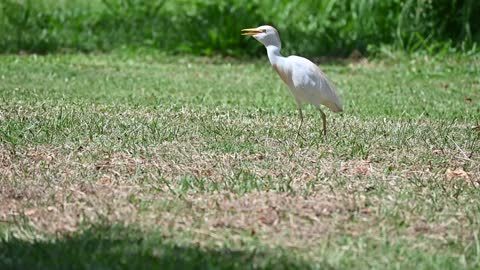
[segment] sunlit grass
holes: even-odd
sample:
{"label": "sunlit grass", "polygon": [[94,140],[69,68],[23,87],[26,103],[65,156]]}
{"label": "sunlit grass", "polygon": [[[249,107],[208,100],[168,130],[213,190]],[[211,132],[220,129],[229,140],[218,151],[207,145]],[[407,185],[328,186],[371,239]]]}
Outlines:
{"label": "sunlit grass", "polygon": [[74,264],[83,269],[104,267],[111,268],[248,268],[278,269],[282,265],[286,268],[475,268],[479,266],[478,231],[480,220],[478,199],[480,135],[473,127],[479,125],[480,65],[477,57],[420,58],[406,57],[397,60],[327,64],[320,65],[338,87],[345,104],[344,115],[328,113],[329,127],[327,137],[322,136],[320,116],[314,108],[306,107],[304,125],[299,138],[295,139],[298,117],[293,99],[264,59],[251,62],[190,57],[167,57],[155,54],[140,55],[111,54],[101,55],[1,56],[0,61],[0,228],[0,268],[59,269]]}

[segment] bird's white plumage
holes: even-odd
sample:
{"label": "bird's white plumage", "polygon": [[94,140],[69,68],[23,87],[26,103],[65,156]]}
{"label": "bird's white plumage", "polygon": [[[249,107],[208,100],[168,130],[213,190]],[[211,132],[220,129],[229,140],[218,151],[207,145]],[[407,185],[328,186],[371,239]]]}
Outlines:
{"label": "bird's white plumage", "polygon": [[266,48],[269,60],[274,69],[289,88],[296,101],[299,110],[302,123],[303,119],[301,108],[304,103],[310,103],[317,107],[322,114],[324,132],[326,132],[326,117],[319,105],[323,105],[335,112],[342,112],[342,102],[336,92],[336,88],[327,78],[317,65],[305,58],[298,56],[283,57],[280,53],[281,47],[281,43],[277,29],[270,26],[261,26],[256,28],[243,29],[245,35],[252,36],[264,45]]}
{"label": "bird's white plumage", "polygon": [[335,112],[342,112],[342,106],[341,101],[336,93],[336,89],[333,85],[327,78],[320,68],[306,58],[295,56],[291,56],[285,59],[287,67],[286,69],[291,71],[292,85],[288,85],[297,102],[306,103],[310,103],[318,107],[318,106],[323,105]]}

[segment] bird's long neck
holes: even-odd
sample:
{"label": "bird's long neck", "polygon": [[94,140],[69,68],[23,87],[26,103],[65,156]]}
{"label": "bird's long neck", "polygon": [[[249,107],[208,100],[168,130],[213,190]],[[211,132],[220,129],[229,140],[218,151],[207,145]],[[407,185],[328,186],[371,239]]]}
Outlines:
{"label": "bird's long neck", "polygon": [[266,47],[269,60],[272,65],[276,65],[280,62],[283,61],[284,57],[280,54],[281,46],[271,45],[266,46]]}

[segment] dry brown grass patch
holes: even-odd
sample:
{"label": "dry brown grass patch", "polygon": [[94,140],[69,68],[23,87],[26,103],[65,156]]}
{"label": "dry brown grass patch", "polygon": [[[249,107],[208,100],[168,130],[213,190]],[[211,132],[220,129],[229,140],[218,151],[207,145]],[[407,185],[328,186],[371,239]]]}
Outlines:
{"label": "dry brown grass patch", "polygon": [[[166,142],[146,152],[134,153],[110,151],[105,152],[88,145],[75,150],[59,147],[43,146],[20,148],[13,152],[0,148],[0,173],[2,177],[0,184],[0,219],[16,226],[27,224],[42,232],[55,233],[71,232],[95,223],[120,223],[176,231],[190,231],[204,235],[222,235],[229,238],[228,232],[243,231],[267,243],[305,247],[317,244],[327,237],[342,235],[379,237],[383,231],[395,231],[402,239],[413,239],[422,236],[434,239],[470,239],[472,234],[466,221],[469,214],[460,212],[454,206],[445,204],[434,220],[424,221],[423,212],[413,214],[410,210],[424,207],[421,201],[402,201],[402,193],[412,188],[408,178],[429,179],[440,172],[423,166],[403,166],[394,159],[379,164],[372,159],[365,160],[355,159],[341,161],[328,156],[319,159],[318,149],[299,148],[294,151],[275,142],[265,141],[268,151],[253,153],[222,153],[206,150],[204,141],[194,143]],[[273,187],[236,192],[227,186],[218,191],[207,188],[214,183],[226,184],[227,179],[237,181],[235,172],[246,171],[255,179],[274,179],[272,184],[290,182],[291,191],[274,191]],[[461,189],[456,181],[478,181],[473,172],[451,172],[448,189]],[[195,187],[182,191],[180,179],[186,176],[205,180],[206,190]],[[404,219],[405,226],[398,230],[395,218],[386,217],[385,211],[393,211]],[[428,199],[430,189],[418,189],[417,195]],[[444,151],[440,153],[454,159],[458,153]],[[381,195],[374,195],[379,188],[385,189]],[[384,173],[389,165],[393,171],[389,174]],[[457,160],[460,165],[467,161]]]}

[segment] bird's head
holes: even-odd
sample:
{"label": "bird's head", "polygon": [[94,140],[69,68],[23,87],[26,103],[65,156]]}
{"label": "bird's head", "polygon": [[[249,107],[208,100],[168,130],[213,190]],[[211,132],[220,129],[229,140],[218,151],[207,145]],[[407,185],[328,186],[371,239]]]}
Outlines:
{"label": "bird's head", "polygon": [[242,35],[248,36],[252,36],[260,42],[266,47],[271,45],[275,46],[279,48],[281,47],[281,43],[279,35],[277,30],[273,27],[271,26],[266,25],[255,28],[242,29]]}

